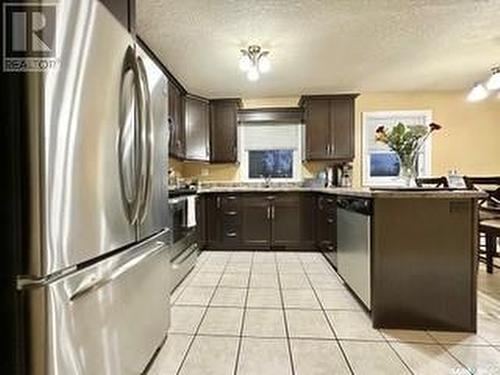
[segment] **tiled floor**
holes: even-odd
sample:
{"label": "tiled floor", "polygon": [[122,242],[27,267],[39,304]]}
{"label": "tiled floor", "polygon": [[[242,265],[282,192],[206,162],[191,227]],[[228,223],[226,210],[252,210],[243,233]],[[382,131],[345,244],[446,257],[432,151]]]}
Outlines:
{"label": "tiled floor", "polygon": [[368,316],[346,289],[338,276],[319,253],[261,252],[203,252],[197,266],[172,296],[172,322],[167,341],[149,372],[153,375],[181,374],[185,375],[210,374],[274,375],[287,374],[305,375],[334,374],[423,374],[427,375],[450,374],[500,374],[500,270],[493,276],[487,275],[481,267],[479,282],[479,327],[477,335],[438,332],[387,330],[380,331],[373,329]]}

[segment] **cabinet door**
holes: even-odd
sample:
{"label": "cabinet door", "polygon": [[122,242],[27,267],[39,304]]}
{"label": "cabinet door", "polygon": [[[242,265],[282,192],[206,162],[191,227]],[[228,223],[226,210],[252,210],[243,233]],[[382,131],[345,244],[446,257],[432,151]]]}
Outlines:
{"label": "cabinet door", "polygon": [[239,106],[237,100],[214,100],[210,102],[210,147],[211,155],[210,160],[213,162],[224,163],[222,162],[232,163],[237,161],[237,113]]}
{"label": "cabinet door", "polygon": [[320,251],[324,252],[324,253],[336,267],[336,206],[335,197],[320,195],[317,197],[316,222],[316,244]]}
{"label": "cabinet door", "polygon": [[208,161],[210,156],[209,153],[209,129],[208,114],[209,112],[208,101],[188,96],[185,100],[185,158],[191,160]]}
{"label": "cabinet door", "polygon": [[330,100],[326,99],[315,99],[307,101],[305,110],[306,130],[306,156],[308,160],[325,160],[331,157],[329,153],[330,127]]}
{"label": "cabinet door", "polygon": [[173,156],[179,159],[183,159],[184,157],[185,144],[184,113],[184,99],[181,90],[176,85],[169,81],[169,96],[168,100],[169,106],[169,122],[170,130],[169,153]]}
{"label": "cabinet door", "polygon": [[202,228],[203,226],[203,231],[205,246],[212,249],[217,247],[220,241],[220,223],[217,204],[217,197],[212,194],[205,194],[203,201],[204,214],[203,218],[204,222]]}
{"label": "cabinet door", "polygon": [[270,249],[271,233],[271,212],[269,203],[265,195],[247,195],[242,198],[241,223],[241,242],[245,248],[262,249]]}
{"label": "cabinet door", "polygon": [[350,98],[341,99],[333,99],[330,106],[331,130],[331,153],[333,158],[338,159],[354,159],[354,100]]}
{"label": "cabinet door", "polygon": [[314,249],[315,245],[314,220],[314,196],[311,194],[288,194],[277,195],[272,202],[272,247],[276,248],[299,249],[303,250]]}

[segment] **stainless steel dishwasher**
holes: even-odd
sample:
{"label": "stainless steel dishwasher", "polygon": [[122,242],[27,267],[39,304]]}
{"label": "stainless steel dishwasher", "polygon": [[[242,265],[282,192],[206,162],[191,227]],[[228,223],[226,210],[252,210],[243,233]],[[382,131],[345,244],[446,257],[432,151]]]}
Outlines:
{"label": "stainless steel dishwasher", "polygon": [[371,308],[371,232],[372,200],[363,198],[339,196],[337,200],[337,269],[339,274],[370,311]]}

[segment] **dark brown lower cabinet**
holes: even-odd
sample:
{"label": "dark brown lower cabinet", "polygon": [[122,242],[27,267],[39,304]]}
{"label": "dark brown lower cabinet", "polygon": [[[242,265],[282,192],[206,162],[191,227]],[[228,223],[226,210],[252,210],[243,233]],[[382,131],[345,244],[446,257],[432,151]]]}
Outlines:
{"label": "dark brown lower cabinet", "polygon": [[202,198],[206,207],[205,218],[206,223],[205,228],[206,248],[215,249],[280,250],[315,250],[314,213],[314,195],[306,193],[269,194],[263,193],[241,193],[239,194],[204,194]]}
{"label": "dark brown lower cabinet", "polygon": [[271,235],[271,225],[270,221],[271,217],[271,211],[268,197],[260,195],[246,195],[241,197],[241,245],[246,248],[257,249],[267,249],[270,247]]}
{"label": "dark brown lower cabinet", "polygon": [[277,194],[271,202],[271,234],[272,232],[271,247],[274,249],[315,249],[314,223],[315,217],[314,212],[315,202],[313,194],[303,193],[286,193],[284,194]]}
{"label": "dark brown lower cabinet", "polygon": [[337,255],[336,232],[336,196],[320,194],[316,198],[316,245],[319,250],[323,252],[329,261],[337,268]]}

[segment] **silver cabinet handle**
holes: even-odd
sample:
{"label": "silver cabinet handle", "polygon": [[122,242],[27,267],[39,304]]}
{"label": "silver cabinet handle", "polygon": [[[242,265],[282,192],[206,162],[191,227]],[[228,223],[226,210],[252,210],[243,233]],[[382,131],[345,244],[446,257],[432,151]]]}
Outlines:
{"label": "silver cabinet handle", "polygon": [[235,232],[227,232],[226,235],[228,237],[233,238],[237,236],[237,233]]}
{"label": "silver cabinet handle", "polygon": [[271,206],[271,217],[274,221],[275,215],[275,208],[274,206],[275,205]]}
{"label": "silver cabinet handle", "polygon": [[216,201],[216,205],[219,210],[221,207],[221,197],[219,196],[217,196]]}
{"label": "silver cabinet handle", "polygon": [[268,206],[267,209],[267,219],[270,220],[271,218],[271,206]]}
{"label": "silver cabinet handle", "polygon": [[117,267],[108,273],[100,277],[94,275],[89,279],[83,281],[77,288],[75,292],[71,295],[70,300],[72,302],[83,297],[91,292],[101,288],[120,276],[138,265],[146,259],[152,256],[165,247],[164,242],[157,242],[154,248],[144,254],[135,257],[131,260]]}

